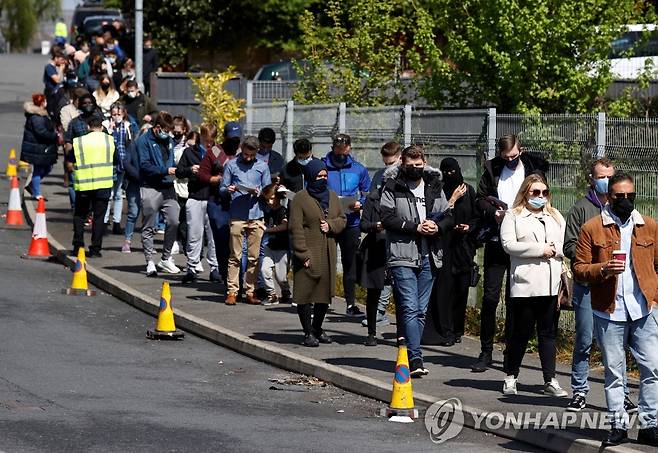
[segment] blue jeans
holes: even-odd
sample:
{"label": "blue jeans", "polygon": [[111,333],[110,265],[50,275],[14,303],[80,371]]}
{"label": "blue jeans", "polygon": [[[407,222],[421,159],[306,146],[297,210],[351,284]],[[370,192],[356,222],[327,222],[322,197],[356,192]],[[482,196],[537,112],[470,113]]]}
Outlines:
{"label": "blue jeans", "polygon": [[112,192],[110,200],[104,219],[104,223],[108,224],[110,215],[111,208],[113,212],[113,223],[121,223],[122,210],[123,206],[122,190],[121,190],[124,177],[124,172],[118,172],[115,174],[115,178],[113,182]]}
{"label": "blue jeans", "polygon": [[610,414],[613,428],[629,429],[629,417],[624,408],[624,379],[626,367],[625,352],[625,346],[628,345],[638,365],[640,372],[640,388],[638,410],[641,429],[657,427],[656,412],[658,408],[658,349],[658,315],[654,309],[648,316],[635,321],[617,322],[594,316],[594,330],[598,344],[601,348],[605,370],[605,391],[608,410]]}
{"label": "blue jeans", "polygon": [[[589,287],[574,281],[573,288],[573,303],[575,318],[575,333],[574,348],[572,358],[572,370],[571,381],[572,393],[586,395],[589,391],[588,377],[589,371],[589,362],[593,336],[593,314],[591,304],[591,296]],[[625,394],[628,395],[626,368],[624,366],[624,382]]]}
{"label": "blue jeans", "polygon": [[125,240],[130,241],[132,240],[135,227],[141,208],[141,199],[139,183],[130,180],[126,188],[126,199],[128,204],[125,229]]}
{"label": "blue jeans", "polygon": [[396,294],[397,309],[399,313],[398,318],[402,325],[398,329],[398,335],[404,336],[406,340],[409,360],[423,359],[420,343],[425,323],[425,316],[435,277],[435,273],[432,268],[428,257],[422,257],[420,267],[409,267],[397,266],[391,268]]}
{"label": "blue jeans", "polygon": [[41,195],[41,179],[48,175],[52,169],[53,165],[33,165],[32,179],[30,184],[32,192],[32,196],[36,198]]}

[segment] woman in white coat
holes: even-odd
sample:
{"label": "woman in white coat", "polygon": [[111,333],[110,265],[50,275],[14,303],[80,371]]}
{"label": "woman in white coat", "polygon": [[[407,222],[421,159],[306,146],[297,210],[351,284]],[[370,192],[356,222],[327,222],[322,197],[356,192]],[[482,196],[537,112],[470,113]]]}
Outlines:
{"label": "woman in white coat", "polygon": [[503,394],[517,394],[516,385],[520,368],[528,342],[536,328],[538,340],[539,353],[545,385],[543,393],[553,396],[567,396],[567,392],[561,388],[555,377],[556,347],[556,337],[559,314],[557,301],[563,257],[563,241],[565,229],[565,221],[559,211],[551,206],[550,192],[544,177],[538,174],[530,174],[523,182],[512,207],[505,216],[501,226],[500,236],[503,249],[510,255],[510,294],[514,320],[511,338],[507,348],[507,376],[504,381]]}

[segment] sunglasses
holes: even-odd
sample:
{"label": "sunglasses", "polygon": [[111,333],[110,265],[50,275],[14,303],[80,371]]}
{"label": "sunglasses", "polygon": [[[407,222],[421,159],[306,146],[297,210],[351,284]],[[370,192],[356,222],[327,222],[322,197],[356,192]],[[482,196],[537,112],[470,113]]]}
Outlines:
{"label": "sunglasses", "polygon": [[632,201],[634,201],[636,197],[636,193],[634,192],[630,192],[628,193],[614,193],[612,196],[616,199],[621,199],[626,198]]}
{"label": "sunglasses", "polygon": [[537,197],[540,195],[542,195],[544,197],[548,197],[550,193],[550,190],[548,189],[543,190],[535,189],[534,190],[530,190],[529,192],[533,197]]}

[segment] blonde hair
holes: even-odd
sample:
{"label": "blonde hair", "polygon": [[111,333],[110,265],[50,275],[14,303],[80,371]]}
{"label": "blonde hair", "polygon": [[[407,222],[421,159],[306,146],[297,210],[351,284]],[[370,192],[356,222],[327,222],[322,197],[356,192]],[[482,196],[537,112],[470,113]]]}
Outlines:
{"label": "blonde hair", "polygon": [[[536,183],[541,183],[545,185],[547,189],[550,189],[546,180],[541,174],[533,173],[525,178],[515,198],[512,208],[512,212],[516,215],[520,214],[527,202],[526,196],[532,185]],[[554,218],[559,225],[564,221],[562,216],[558,210],[552,207],[551,202],[551,195],[550,192],[546,198],[546,204],[544,208],[546,212]]]}

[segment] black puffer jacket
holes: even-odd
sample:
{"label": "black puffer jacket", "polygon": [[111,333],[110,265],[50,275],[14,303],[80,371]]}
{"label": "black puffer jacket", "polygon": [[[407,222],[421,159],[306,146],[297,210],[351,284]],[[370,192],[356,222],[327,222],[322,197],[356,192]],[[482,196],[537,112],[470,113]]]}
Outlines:
{"label": "black puffer jacket", "polygon": [[45,108],[36,106],[31,102],[25,102],[24,108],[26,119],[22,144],[20,159],[33,165],[45,166],[54,164],[57,160],[57,133],[49,117]]}

